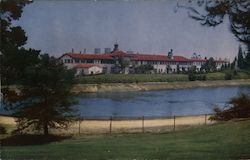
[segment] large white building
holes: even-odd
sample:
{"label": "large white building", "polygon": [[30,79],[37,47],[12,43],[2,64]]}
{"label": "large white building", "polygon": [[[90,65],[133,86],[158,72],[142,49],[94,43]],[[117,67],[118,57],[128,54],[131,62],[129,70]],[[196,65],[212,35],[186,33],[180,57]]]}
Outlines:
{"label": "large white building", "polygon": [[[156,54],[127,53],[118,49],[118,44],[115,44],[112,52],[108,53],[89,54],[85,53],[66,53],[62,55],[59,59],[69,68],[74,68],[78,69],[82,66],[79,64],[93,64],[98,66],[98,68],[102,68],[102,73],[110,73],[115,72],[120,63],[121,59],[126,61],[129,63],[125,69],[125,73],[129,73],[129,68],[134,68],[138,66],[148,64],[152,65],[156,73],[173,73],[178,71],[176,70],[183,71],[187,71],[193,66],[195,66],[197,71],[200,71],[201,67],[208,59],[194,58],[190,59],[182,56],[178,56],[171,54],[166,55]],[[217,69],[219,70],[223,64],[227,64],[230,62],[223,60],[215,60]],[[82,72],[86,75],[88,75],[87,72]],[[99,74],[95,72],[92,72],[92,74]]]}

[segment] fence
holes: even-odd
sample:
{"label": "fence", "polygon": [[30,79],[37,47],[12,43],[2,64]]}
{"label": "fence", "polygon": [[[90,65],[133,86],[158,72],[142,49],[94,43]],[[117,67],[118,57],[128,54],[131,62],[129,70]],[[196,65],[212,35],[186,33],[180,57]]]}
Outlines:
{"label": "fence", "polygon": [[65,131],[60,129],[52,130],[53,133],[64,133],[77,134],[110,133],[108,134],[117,133],[137,133],[142,132],[140,133],[149,132],[165,132],[174,131],[191,127],[192,126],[212,124],[213,122],[208,120],[211,115],[204,114],[206,115],[190,116],[180,116],[166,117],[156,118],[144,117],[144,116],[131,119],[112,117],[104,119],[93,119],[81,117],[78,121],[70,125],[69,129]]}

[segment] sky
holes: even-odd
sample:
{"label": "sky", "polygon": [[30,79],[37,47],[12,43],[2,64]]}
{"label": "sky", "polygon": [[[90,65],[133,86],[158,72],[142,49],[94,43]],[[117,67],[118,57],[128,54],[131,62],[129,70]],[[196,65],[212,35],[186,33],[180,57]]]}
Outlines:
{"label": "sky", "polygon": [[38,0],[24,7],[22,17],[14,24],[21,25],[26,32],[28,39],[27,43],[25,47],[39,49],[43,53],[48,53],[57,57],[67,52],[70,52],[73,48],[75,52],[83,51],[85,47],[88,53],[93,53],[94,48],[101,48],[103,53],[105,48],[113,48],[113,44],[117,41],[121,50],[125,51],[132,50],[136,52],[150,54],[167,54],[172,48],[174,55],[182,55],[190,58],[194,52],[204,57],[212,57],[230,58],[231,61],[238,51],[239,43],[229,29],[229,22],[227,21],[216,27],[208,27],[202,26],[196,21],[188,17],[187,10],[183,9],[179,9],[175,12],[177,0],[116,0],[87,0],[83,1],[77,0],[60,0],[54,1],[43,0]]}

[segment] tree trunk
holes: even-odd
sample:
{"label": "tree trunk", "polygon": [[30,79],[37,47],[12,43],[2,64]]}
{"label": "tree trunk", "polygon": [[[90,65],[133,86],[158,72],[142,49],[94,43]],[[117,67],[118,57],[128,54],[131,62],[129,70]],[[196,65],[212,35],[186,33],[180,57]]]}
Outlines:
{"label": "tree trunk", "polygon": [[48,131],[48,123],[46,121],[43,126],[44,135],[48,135],[49,134]]}

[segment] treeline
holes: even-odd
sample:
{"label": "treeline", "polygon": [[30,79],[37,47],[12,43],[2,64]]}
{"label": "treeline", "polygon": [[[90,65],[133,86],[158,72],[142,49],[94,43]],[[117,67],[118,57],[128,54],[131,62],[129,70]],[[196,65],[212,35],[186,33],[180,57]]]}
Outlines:
{"label": "treeline", "polygon": [[[74,70],[67,70],[61,62],[48,54],[41,54],[39,50],[33,49],[26,49],[23,47],[27,41],[27,37],[24,30],[19,26],[13,26],[12,22],[19,19],[21,16],[23,7],[32,1],[0,1],[1,15],[1,79],[3,87],[1,89],[3,96],[4,109],[12,111],[12,116],[17,117],[16,121],[17,123],[17,129],[12,132],[18,134],[29,132],[31,130],[42,130],[46,136],[49,134],[49,128],[67,128],[69,123],[76,117],[74,110],[71,106],[75,103],[71,90],[74,80]],[[16,85],[15,89],[11,89],[9,85]],[[0,125],[0,130],[4,130]]]}

